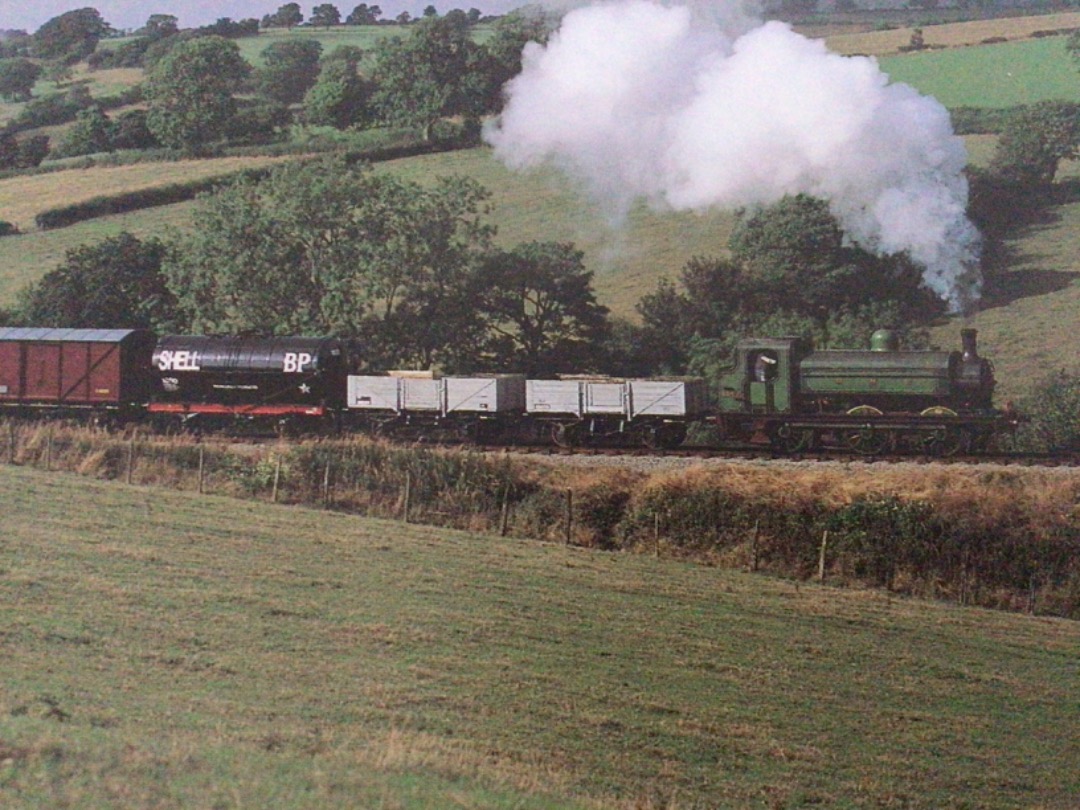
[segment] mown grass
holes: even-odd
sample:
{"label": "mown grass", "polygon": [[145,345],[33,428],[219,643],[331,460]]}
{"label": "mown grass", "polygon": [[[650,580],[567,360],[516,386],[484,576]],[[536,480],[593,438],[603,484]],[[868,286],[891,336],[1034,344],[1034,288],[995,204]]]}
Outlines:
{"label": "mown grass", "polygon": [[90,806],[623,808],[762,807],[1070,807],[1079,791],[1080,702],[1074,665],[1080,652],[1079,625],[845,592],[636,556],[614,555],[77,478],[3,466],[0,471],[6,530],[0,549],[0,626],[6,655],[0,660],[0,799],[6,807]]}

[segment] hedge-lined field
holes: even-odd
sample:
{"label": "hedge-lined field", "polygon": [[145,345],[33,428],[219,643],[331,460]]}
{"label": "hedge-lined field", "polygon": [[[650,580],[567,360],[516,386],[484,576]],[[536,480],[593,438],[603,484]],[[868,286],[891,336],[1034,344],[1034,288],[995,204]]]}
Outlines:
{"label": "hedge-lined field", "polygon": [[1080,789],[1075,761],[1080,713],[1075,663],[1080,653],[1080,624],[793,583],[644,555],[614,554],[197,494],[108,482],[0,465],[0,495],[5,505],[4,541],[0,546],[0,616],[5,654],[0,660],[0,803],[7,807],[358,807],[659,810],[732,807],[981,807],[1069,807]]}

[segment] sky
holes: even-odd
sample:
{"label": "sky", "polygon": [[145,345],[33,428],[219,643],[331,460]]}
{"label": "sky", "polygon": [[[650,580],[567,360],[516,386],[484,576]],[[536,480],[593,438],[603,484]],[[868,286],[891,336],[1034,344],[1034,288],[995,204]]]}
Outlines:
{"label": "sky", "polygon": [[[250,18],[261,19],[263,15],[273,12],[289,0],[0,0],[0,30],[12,29],[33,32],[49,19],[70,10],[88,7],[96,8],[103,18],[116,29],[133,29],[141,27],[152,13],[162,13],[176,15],[182,28],[195,27],[211,23],[222,17],[229,17],[235,20]],[[442,12],[455,8],[469,9],[475,7],[487,14],[502,13],[523,4],[521,0],[366,0],[370,5],[377,4],[382,8],[384,17],[392,18],[403,10],[417,16],[428,4],[433,4]],[[325,0],[336,5],[344,18],[362,0]],[[304,16],[310,16],[313,7],[324,0],[299,0]]]}

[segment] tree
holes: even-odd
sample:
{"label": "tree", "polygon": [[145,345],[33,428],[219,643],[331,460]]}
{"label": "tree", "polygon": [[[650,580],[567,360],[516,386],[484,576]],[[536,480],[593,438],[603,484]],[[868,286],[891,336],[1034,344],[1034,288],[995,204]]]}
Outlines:
{"label": "tree", "polygon": [[514,11],[502,17],[495,23],[493,34],[485,45],[487,56],[488,83],[486,111],[497,112],[503,107],[502,91],[505,84],[520,73],[522,68],[522,53],[526,44],[530,42],[546,44],[553,30],[552,23],[543,12],[530,9]]}
{"label": "tree", "polygon": [[92,154],[112,151],[115,127],[99,106],[95,105],[79,112],[75,122],[61,137],[55,149],[56,156],[63,157]]}
{"label": "tree", "polygon": [[36,56],[45,59],[61,59],[67,61],[77,61],[85,58],[95,51],[99,40],[111,32],[111,27],[103,20],[98,11],[92,8],[84,8],[67,12],[49,20],[38,29],[33,36],[33,49]]}
{"label": "tree", "polygon": [[31,98],[33,87],[42,74],[43,70],[37,63],[25,58],[11,58],[9,59],[0,59],[0,96],[10,101],[26,101]]}
{"label": "tree", "polygon": [[19,141],[12,132],[0,130],[0,169],[17,169],[32,168],[38,166],[49,153],[49,138],[45,135],[34,135]]}
{"label": "tree", "polygon": [[214,35],[185,41],[178,44],[150,71],[144,86],[144,94],[149,104],[147,125],[158,140],[167,146],[194,151],[220,137],[235,109],[234,94],[251,69],[243,59],[235,42]]}
{"label": "tree", "polygon": [[642,323],[642,332],[639,338],[644,356],[653,360],[651,371],[674,374],[687,372],[695,346],[700,346],[702,341],[719,341],[728,336],[740,311],[751,297],[752,284],[741,265],[730,260],[694,256],[682,269],[677,284],[663,278],[653,293],[643,296],[636,308]]}
{"label": "tree", "polygon": [[346,25],[356,26],[376,24],[382,13],[381,7],[377,5],[370,5],[366,3],[359,3],[347,17],[345,21]]}
{"label": "tree", "polygon": [[1050,185],[1054,181],[1060,161],[1076,158],[1080,152],[1080,104],[1054,101],[1045,101],[1022,107],[1011,116],[999,140],[991,166],[992,171],[1009,181],[1021,185],[1037,187]]}
{"label": "tree", "polygon": [[176,34],[179,30],[177,17],[170,14],[151,14],[143,28],[137,33],[141,36],[147,37],[153,40],[161,39]]}
{"label": "tree", "polygon": [[415,25],[407,38],[395,37],[384,39],[377,46],[373,79],[376,86],[373,102],[381,117],[390,124],[416,127],[422,130],[425,139],[430,140],[436,123],[445,118],[459,115],[470,125],[477,123],[485,105],[486,80],[482,69],[483,53],[473,39],[462,14],[460,20],[454,17],[426,17]]}
{"label": "tree", "polygon": [[407,25],[412,21],[412,17],[408,11],[401,11],[395,18],[395,22],[400,25]]}
{"label": "tree", "polygon": [[340,129],[368,123],[370,119],[370,108],[369,103],[372,92],[371,86],[359,73],[357,67],[359,59],[347,54],[339,58],[325,58],[317,81],[304,97],[303,116],[306,123],[319,126],[330,126]]}
{"label": "tree", "polygon": [[332,3],[323,3],[314,7],[310,21],[311,26],[329,28],[341,24],[341,19],[340,11]]}
{"label": "tree", "polygon": [[23,321],[39,326],[82,328],[156,328],[173,325],[175,300],[166,287],[161,270],[166,244],[154,238],[143,241],[125,232],[92,245],[84,245],[67,251],[65,261],[21,294],[19,308]]}
{"label": "tree", "polygon": [[597,303],[592,286],[592,273],[583,267],[583,253],[568,243],[532,242],[519,245],[508,251],[496,250],[486,258],[473,280],[473,297],[489,335],[487,355],[498,368],[513,370],[534,376],[549,376],[561,372],[589,370],[599,364],[602,343],[607,333],[607,308]]}
{"label": "tree", "polygon": [[785,198],[773,205],[742,213],[731,236],[730,245],[733,259],[744,267],[753,280],[753,285],[743,289],[742,311],[767,313],[782,309],[820,319],[827,318],[830,313],[878,301],[896,301],[912,319],[925,319],[939,313],[943,304],[922,286],[921,273],[905,256],[878,257],[847,243],[837,221],[824,201],[804,195]]}
{"label": "tree", "polygon": [[262,51],[264,66],[256,72],[256,85],[261,95],[284,104],[291,104],[301,101],[306,93],[315,83],[320,71],[319,61],[322,51],[322,45],[316,40],[292,38],[272,43]]}
{"label": "tree", "polygon": [[438,13],[437,8],[433,5],[428,5],[423,9],[422,16],[425,18],[433,18],[438,17]]}
{"label": "tree", "polygon": [[427,368],[471,347],[469,337],[475,330],[475,319],[465,292],[468,275],[487,247],[491,229],[479,222],[478,209],[487,193],[471,180],[445,177],[429,188],[348,164],[340,157],[276,168],[265,181],[241,180],[204,198],[195,213],[195,227],[171,256],[165,272],[194,328],[214,332],[253,331],[267,333],[326,334],[363,337],[370,364],[385,368],[406,363]]}
{"label": "tree", "polygon": [[275,13],[272,18],[274,25],[289,29],[303,22],[303,16],[299,3],[292,2],[281,6]]}

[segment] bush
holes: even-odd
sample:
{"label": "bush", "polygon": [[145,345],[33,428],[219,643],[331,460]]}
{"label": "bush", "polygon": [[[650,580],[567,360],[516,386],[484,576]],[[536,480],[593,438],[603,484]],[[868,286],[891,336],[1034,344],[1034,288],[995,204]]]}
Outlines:
{"label": "bush", "polygon": [[1021,404],[1021,411],[1029,416],[1031,421],[1021,427],[1016,440],[1019,447],[1026,450],[1040,452],[1075,451],[1080,450],[1080,375],[1062,370],[1039,382],[1032,392]]}

